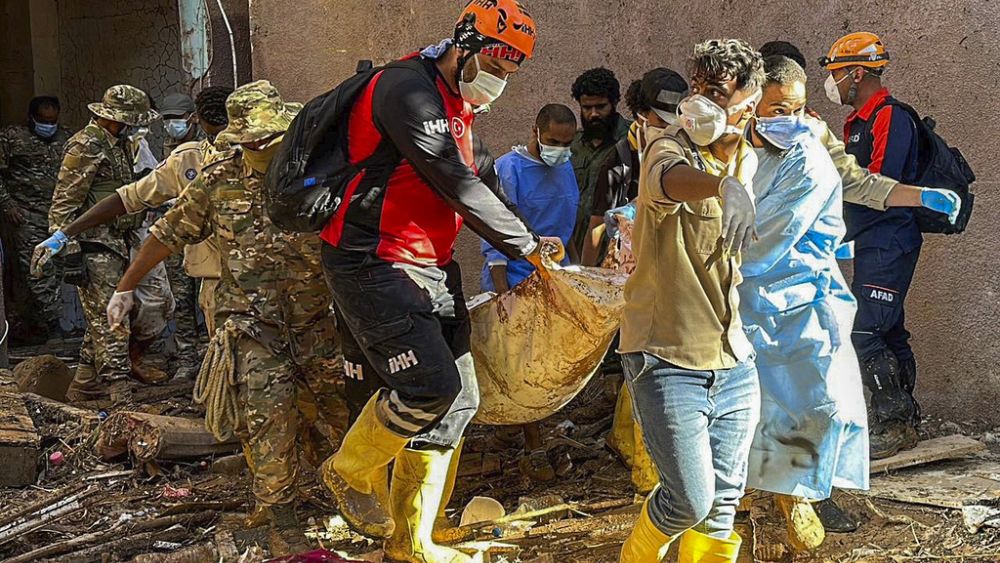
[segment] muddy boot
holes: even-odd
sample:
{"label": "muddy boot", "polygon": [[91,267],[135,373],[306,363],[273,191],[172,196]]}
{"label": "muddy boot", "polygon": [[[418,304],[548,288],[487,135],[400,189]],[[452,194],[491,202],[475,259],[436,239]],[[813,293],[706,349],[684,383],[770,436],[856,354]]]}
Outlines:
{"label": "muddy boot", "polygon": [[523,475],[538,483],[551,481],[555,479],[556,473],[544,449],[538,449],[524,454],[519,461],[519,467]]}
{"label": "muddy boot", "polygon": [[369,400],[356,421],[348,431],[339,450],[322,464],[321,473],[323,483],[333,496],[339,512],[347,524],[358,533],[374,538],[385,538],[392,534],[394,526],[393,518],[379,500],[375,485],[378,479],[378,472],[385,472],[389,463],[402,451],[409,438],[395,434],[378,419],[376,412],[379,395],[377,394]]}
{"label": "muddy boot", "polygon": [[899,421],[892,422],[873,425],[869,438],[870,442],[870,459],[877,460],[891,457],[903,450],[911,449],[919,443],[919,437],[915,428],[912,423]]}
{"label": "muddy boot", "polygon": [[133,379],[147,385],[155,385],[163,383],[170,380],[170,376],[164,371],[152,366],[143,366],[133,365],[131,374]]}
{"label": "muddy boot", "polygon": [[[890,350],[883,350],[863,360],[861,365],[864,385],[871,391],[870,428],[870,458],[875,460],[890,457],[902,450],[914,447],[918,441],[915,425],[918,415],[918,407],[906,387],[910,383],[904,383],[901,364]],[[915,373],[907,373],[905,377],[915,379]],[[915,369],[915,362],[911,367],[908,362],[906,369]]]}
{"label": "muddy boot", "polygon": [[271,518],[271,527],[269,531],[269,545],[272,557],[278,557],[303,553],[311,550],[312,548],[303,533],[296,515],[293,503],[270,506]]}
{"label": "muddy boot", "polygon": [[859,527],[859,523],[842,510],[831,498],[814,503],[813,507],[823,526],[827,532],[838,533],[850,533],[856,531]]}
{"label": "muddy boot", "polygon": [[606,446],[614,452],[627,468],[631,468],[634,462],[635,450],[635,439],[633,427],[634,423],[632,403],[631,396],[626,385],[623,384],[619,391],[613,418],[612,427],[606,440]]}
{"label": "muddy boot", "polygon": [[77,368],[73,380],[67,390],[66,395],[67,402],[72,403],[76,403],[96,400],[107,398],[109,394],[108,386],[97,378],[96,372],[95,368],[91,365],[80,363]]}
{"label": "muddy boot", "polygon": [[774,494],[775,503],[786,519],[789,544],[795,551],[802,552],[812,551],[818,548],[825,539],[825,531],[822,524],[810,503],[804,498],[787,495]]}
{"label": "muddy boot", "polygon": [[244,520],[244,526],[247,528],[254,528],[269,523],[271,517],[269,507],[257,500],[251,512],[249,512]]}
{"label": "muddy boot", "polygon": [[642,495],[648,495],[659,482],[659,474],[645,446],[641,428],[638,423],[633,421],[634,443],[634,453],[633,464],[631,472],[631,479],[636,493]]}

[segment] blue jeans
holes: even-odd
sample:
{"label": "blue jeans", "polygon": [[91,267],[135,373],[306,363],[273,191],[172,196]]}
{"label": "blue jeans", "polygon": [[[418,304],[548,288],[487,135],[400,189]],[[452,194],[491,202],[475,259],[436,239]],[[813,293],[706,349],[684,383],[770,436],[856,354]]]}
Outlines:
{"label": "blue jeans", "polygon": [[727,538],[732,534],[736,510],[745,489],[749,452],[760,412],[760,394],[757,372],[753,362],[749,361],[729,370],[698,371],[681,368],[646,353],[630,353],[622,355],[626,382],[632,394],[635,414],[643,431],[644,441],[659,474],[660,484],[649,495],[649,516],[658,529],[672,538],[691,528],[713,537]]}

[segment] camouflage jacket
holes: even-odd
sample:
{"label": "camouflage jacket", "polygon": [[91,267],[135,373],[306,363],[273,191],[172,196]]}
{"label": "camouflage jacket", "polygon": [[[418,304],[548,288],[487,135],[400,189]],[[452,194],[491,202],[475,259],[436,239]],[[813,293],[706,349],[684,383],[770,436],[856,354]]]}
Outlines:
{"label": "camouflage jacket", "polygon": [[216,293],[216,324],[221,328],[227,319],[236,323],[240,330],[276,351],[301,360],[308,355],[333,359],[337,351],[334,319],[330,309],[331,297],[324,280],[320,259],[321,240],[314,234],[286,233],[272,224],[265,210],[263,198],[263,176],[251,170],[238,154],[207,164],[197,178],[181,195],[170,211],[150,228],[151,234],[175,253],[187,245],[214,238],[221,254],[222,270]]}
{"label": "camouflage jacket", "polygon": [[[49,230],[54,232],[71,222],[94,203],[94,188],[99,186],[114,189],[133,180],[133,159],[124,147],[126,142],[114,138],[93,119],[86,127],[72,136],[66,144],[62,163],[49,212]],[[125,258],[129,256],[124,234],[116,230],[113,223],[89,229],[78,236],[77,240],[101,244]]]}
{"label": "camouflage jacket", "polygon": [[0,207],[12,203],[20,207],[25,213],[29,222],[47,226],[45,212],[50,206],[62,158],[63,145],[69,137],[69,131],[61,129],[49,140],[41,139],[26,126],[10,126],[0,130]]}

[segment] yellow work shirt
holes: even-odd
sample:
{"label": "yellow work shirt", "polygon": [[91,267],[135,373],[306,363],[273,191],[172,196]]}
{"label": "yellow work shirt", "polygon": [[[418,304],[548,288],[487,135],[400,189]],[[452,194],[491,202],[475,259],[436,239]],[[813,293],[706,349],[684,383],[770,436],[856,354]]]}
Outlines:
{"label": "yellow work shirt", "polygon": [[854,156],[847,153],[844,142],[834,134],[825,121],[806,115],[804,119],[811,129],[827,150],[842,179],[843,189],[843,198],[845,202],[861,205],[878,210],[887,210],[886,201],[892,189],[898,184],[897,180],[873,173],[858,164]]}
{"label": "yellow work shirt", "polygon": [[[184,143],[180,145],[150,173],[136,182],[118,188],[117,192],[121,199],[127,212],[131,214],[158,207],[171,200],[176,198],[195,180],[207,161],[213,161],[220,153],[208,139]],[[218,278],[221,274],[220,256],[214,241],[208,240],[198,244],[186,246],[184,250],[184,269],[189,276],[197,278]]]}
{"label": "yellow work shirt", "polygon": [[678,127],[651,129],[641,164],[632,249],[636,259],[636,268],[625,285],[625,306],[621,328],[620,353],[646,352],[682,368],[696,370],[728,369],[752,357],[752,347],[744,333],[739,313],[738,285],[742,280],[738,253],[723,257],[721,240],[723,211],[720,197],[680,203],[669,198],[662,189],[661,177],[675,165],[688,165],[722,178],[727,175],[735,176],[752,192],[751,182],[757,167],[757,160],[751,146],[744,139],[732,163],[721,163],[707,151],[696,147]]}

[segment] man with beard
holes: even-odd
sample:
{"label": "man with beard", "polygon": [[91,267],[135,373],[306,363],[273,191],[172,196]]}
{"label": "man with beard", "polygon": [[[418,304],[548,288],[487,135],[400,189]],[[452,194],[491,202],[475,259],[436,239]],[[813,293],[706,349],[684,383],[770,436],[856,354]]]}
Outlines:
{"label": "man with beard", "polygon": [[616,143],[627,136],[630,124],[616,109],[620,96],[620,85],[612,70],[601,67],[586,71],[577,78],[572,87],[572,97],[579,103],[582,126],[571,147],[573,155],[571,159],[580,191],[580,197],[573,237],[568,249],[574,263],[578,263],[588,230],[594,195],[604,161],[615,148]]}

